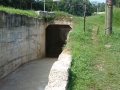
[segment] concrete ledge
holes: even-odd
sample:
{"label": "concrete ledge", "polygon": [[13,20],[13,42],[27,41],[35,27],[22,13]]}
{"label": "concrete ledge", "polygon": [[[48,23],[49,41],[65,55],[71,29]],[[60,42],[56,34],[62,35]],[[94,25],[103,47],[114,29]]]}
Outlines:
{"label": "concrete ledge", "polygon": [[71,59],[72,61],[71,55],[66,54],[62,53],[62,55],[61,53],[58,59],[59,60],[55,62],[52,67],[49,75],[49,79],[48,84],[45,88],[45,90],[66,90],[67,85],[68,81],[69,74],[69,70],[71,63]]}
{"label": "concrete ledge", "polygon": [[42,17],[49,17],[54,18],[55,16],[54,12],[42,11],[35,11],[35,13],[36,13]]}

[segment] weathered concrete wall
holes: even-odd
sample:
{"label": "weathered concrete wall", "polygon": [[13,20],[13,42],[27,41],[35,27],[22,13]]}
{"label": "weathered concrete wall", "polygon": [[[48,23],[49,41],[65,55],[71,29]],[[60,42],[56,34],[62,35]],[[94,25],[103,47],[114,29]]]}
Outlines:
{"label": "weathered concrete wall", "polygon": [[72,58],[73,57],[66,52],[64,50],[59,56],[58,60],[54,63],[50,71],[50,73],[48,79],[48,83],[46,87],[45,86],[45,90],[67,90],[68,79],[69,75],[69,69],[71,65]]}
{"label": "weathered concrete wall", "polygon": [[25,16],[23,15],[19,15],[11,13],[7,13],[2,11],[0,11],[0,78],[1,78],[5,76],[14,70],[22,64],[31,60],[37,59],[45,56],[45,23],[43,19],[38,19],[30,17]]}

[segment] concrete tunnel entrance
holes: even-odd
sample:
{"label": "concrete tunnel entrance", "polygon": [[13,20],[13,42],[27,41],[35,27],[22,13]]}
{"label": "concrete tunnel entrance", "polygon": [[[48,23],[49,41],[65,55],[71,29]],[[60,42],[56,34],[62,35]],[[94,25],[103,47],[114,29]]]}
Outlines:
{"label": "concrete tunnel entrance", "polygon": [[46,29],[46,57],[58,57],[61,52],[62,52],[62,48],[63,46],[66,42],[68,32],[72,29],[71,28],[69,25],[49,25]]}

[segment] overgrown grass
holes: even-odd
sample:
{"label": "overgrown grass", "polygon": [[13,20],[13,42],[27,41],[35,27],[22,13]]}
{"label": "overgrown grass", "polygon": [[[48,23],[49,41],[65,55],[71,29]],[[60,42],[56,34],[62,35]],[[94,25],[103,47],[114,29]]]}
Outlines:
{"label": "overgrown grass", "polygon": [[36,14],[33,10],[22,10],[9,7],[0,6],[0,11],[2,11],[14,13],[24,15],[31,17],[40,17],[40,16]]}
{"label": "overgrown grass", "polygon": [[67,13],[60,11],[54,11],[55,15],[55,19],[60,20],[71,20],[71,16],[72,17],[74,16]]}
{"label": "overgrown grass", "polygon": [[114,26],[119,28],[120,26],[119,27],[120,23],[120,17],[119,19],[120,15],[120,8],[118,8],[114,7],[113,12],[113,24]]}
{"label": "overgrown grass", "polygon": [[70,50],[71,52],[72,57],[72,61],[70,70],[70,74],[68,86],[67,90],[120,90],[120,37],[119,39],[120,35],[119,29],[120,30],[119,22],[120,22],[118,17],[120,14],[118,15],[120,9],[116,8],[115,8],[114,12],[113,21],[113,31],[112,35],[108,36],[104,35],[104,20],[105,16],[103,15],[99,15],[88,17],[87,18],[87,26],[85,34],[83,31],[83,19],[78,17],[74,17],[74,24],[75,22],[73,29],[69,34],[69,39],[66,41],[68,42],[66,46],[66,48]]}
{"label": "overgrown grass", "polygon": [[90,73],[91,75],[89,68],[90,65],[91,67],[91,62],[90,62],[93,57],[93,52],[92,47],[93,47],[91,43],[92,43],[91,38],[91,28],[88,23],[87,26],[86,33],[84,33],[83,28],[84,24],[83,26],[83,19],[78,17],[74,18],[75,25],[73,29],[69,34],[69,40],[66,42],[68,42],[66,48],[70,50],[72,55],[73,60],[72,61],[70,71],[70,75],[69,79],[68,90],[87,90],[87,88],[92,88],[93,86],[91,85],[95,83],[91,81],[93,80],[92,79]]}

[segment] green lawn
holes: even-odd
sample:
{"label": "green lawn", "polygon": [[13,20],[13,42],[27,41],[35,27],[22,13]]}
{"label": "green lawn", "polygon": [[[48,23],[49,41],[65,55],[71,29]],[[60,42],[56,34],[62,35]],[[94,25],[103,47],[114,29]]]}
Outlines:
{"label": "green lawn", "polygon": [[[120,9],[116,9],[115,7],[113,18],[113,31],[112,35],[108,36],[107,37],[104,33],[104,15],[99,15],[88,17],[87,16],[86,23],[86,31],[84,34],[83,29],[83,18],[79,17],[74,17],[74,25],[73,29],[69,34],[69,39],[66,41],[68,42],[66,46],[66,48],[70,50],[71,52],[72,57],[72,61],[70,71],[69,81],[67,90],[120,90],[120,30],[120,22],[118,18],[120,15],[119,13]],[[117,15],[118,17],[115,16]]]}

